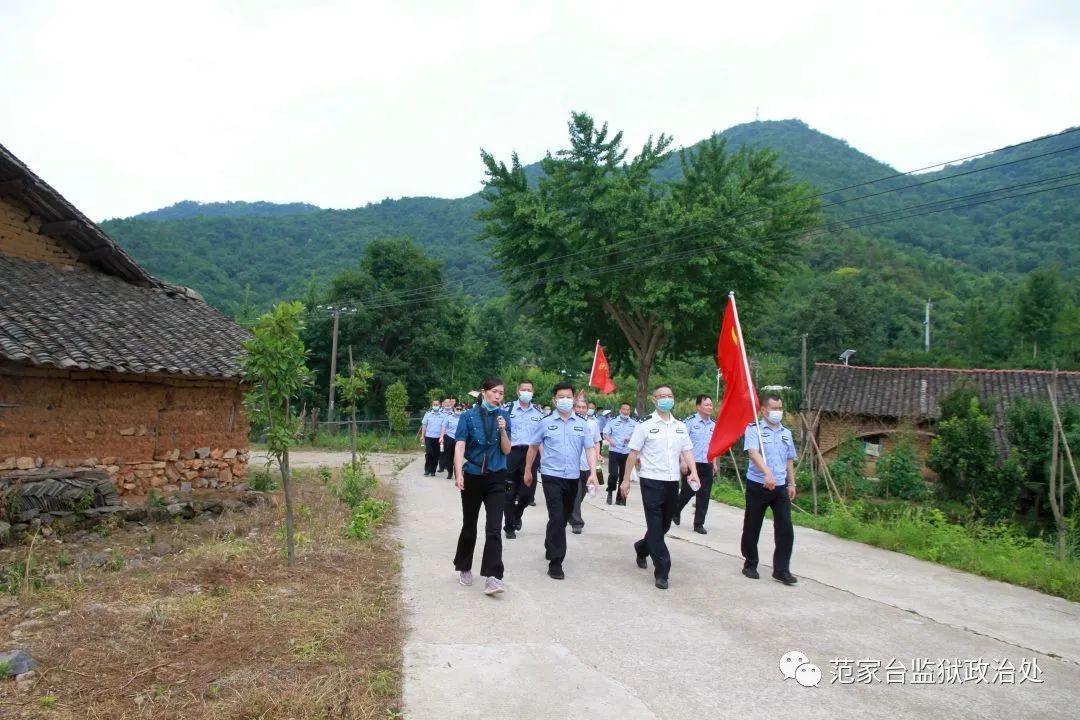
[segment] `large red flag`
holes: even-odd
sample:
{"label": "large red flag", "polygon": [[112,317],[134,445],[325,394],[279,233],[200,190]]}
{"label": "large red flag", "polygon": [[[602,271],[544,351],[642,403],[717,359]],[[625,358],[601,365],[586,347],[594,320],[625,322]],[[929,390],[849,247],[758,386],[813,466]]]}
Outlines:
{"label": "large red flag", "polygon": [[589,385],[598,389],[603,394],[609,394],[614,392],[616,388],[611,379],[609,365],[599,340],[597,340],[594,357],[594,360],[589,382]]}
{"label": "large red flag", "polygon": [[710,443],[707,456],[710,461],[729,450],[744,434],[747,425],[756,419],[756,398],[752,390],[748,365],[733,292],[724,314],[717,350],[717,363],[722,373],[725,385],[725,392]]}

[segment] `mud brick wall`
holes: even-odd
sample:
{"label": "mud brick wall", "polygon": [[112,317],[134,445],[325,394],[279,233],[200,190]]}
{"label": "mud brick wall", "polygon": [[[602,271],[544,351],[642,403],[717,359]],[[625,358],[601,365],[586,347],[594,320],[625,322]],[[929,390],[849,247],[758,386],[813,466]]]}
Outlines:
{"label": "mud brick wall", "polygon": [[154,378],[131,379],[119,374],[87,373],[22,373],[0,369],[0,473],[16,473],[37,468],[93,468],[108,471],[121,494],[143,494],[154,488],[169,492],[189,487],[228,487],[243,481],[247,467],[248,425],[242,403],[242,388],[235,382],[162,381]]}
{"label": "mud brick wall", "polygon": [[63,243],[51,237],[39,234],[42,221],[20,205],[7,199],[0,198],[0,252],[26,260],[48,262],[53,264],[70,265],[77,265],[77,255]]}
{"label": "mud brick wall", "polygon": [[[824,414],[820,417],[817,432],[817,440],[825,458],[830,462],[836,459],[839,445],[852,436],[870,433],[881,433],[895,430],[899,425],[893,420],[873,417]],[[937,474],[925,467],[931,438],[924,434],[917,434],[915,438],[916,457],[922,466],[922,475],[929,480],[935,480]],[[866,474],[870,477],[877,477],[876,462],[877,458],[867,455]],[[883,454],[891,452],[896,435],[885,435],[881,440]],[[913,428],[922,431],[932,431],[932,426],[924,423]]]}

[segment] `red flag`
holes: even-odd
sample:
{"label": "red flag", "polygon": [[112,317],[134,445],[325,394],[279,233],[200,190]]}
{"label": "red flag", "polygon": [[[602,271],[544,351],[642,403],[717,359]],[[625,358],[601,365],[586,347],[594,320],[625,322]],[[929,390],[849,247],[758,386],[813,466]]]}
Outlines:
{"label": "red flag", "polygon": [[751,388],[750,375],[733,293],[732,292],[723,318],[717,350],[717,362],[725,381],[725,392],[710,443],[707,456],[710,461],[729,450],[744,434],[747,425],[756,419],[756,398]]}
{"label": "red flag", "polygon": [[609,394],[614,392],[616,388],[611,379],[609,365],[599,340],[598,339],[595,350],[594,360],[589,382],[589,385],[598,389],[603,394]]}

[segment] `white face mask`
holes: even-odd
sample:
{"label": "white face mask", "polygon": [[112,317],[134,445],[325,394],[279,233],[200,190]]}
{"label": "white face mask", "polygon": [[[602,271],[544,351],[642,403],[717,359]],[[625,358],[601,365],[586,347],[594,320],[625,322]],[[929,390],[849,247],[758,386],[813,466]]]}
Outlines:
{"label": "white face mask", "polygon": [[565,413],[572,412],[574,405],[574,400],[571,398],[560,398],[556,400],[556,407],[559,412]]}
{"label": "white face mask", "polygon": [[772,410],[767,412],[767,420],[772,424],[776,425],[780,424],[783,418],[783,410]]}

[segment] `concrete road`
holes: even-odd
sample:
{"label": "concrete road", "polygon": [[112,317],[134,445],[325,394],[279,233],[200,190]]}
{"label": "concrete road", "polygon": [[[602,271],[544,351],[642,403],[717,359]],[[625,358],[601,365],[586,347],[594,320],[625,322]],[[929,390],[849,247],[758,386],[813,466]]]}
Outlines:
{"label": "concrete road", "polygon": [[[798,527],[792,569],[801,582],[789,588],[768,578],[772,568],[763,565],[761,581],[743,578],[738,547],[742,511],[713,503],[707,520],[708,536],[694,535],[688,526],[673,528],[668,541],[674,560],[669,591],[654,588],[651,570],[637,569],[631,544],[645,531],[636,485],[627,508],[604,505],[602,494],[586,504],[584,535],[569,535],[564,582],[547,578],[543,547],[546,513],[539,490],[537,507],[528,508],[517,540],[503,540],[508,592],[496,598],[485,597],[480,577],[472,588],[459,586],[451,563],[461,518],[459,494],[445,477],[426,479],[416,461],[398,476],[407,628],[404,695],[406,717],[415,720],[462,718],[702,719],[723,717],[816,718],[1075,718],[1080,697],[1080,605]],[[790,651],[803,652],[822,674],[818,687],[804,687],[781,674],[780,658]],[[766,523],[760,546],[763,561],[772,557],[771,524]],[[482,524],[473,571],[478,571],[483,539]]]}

